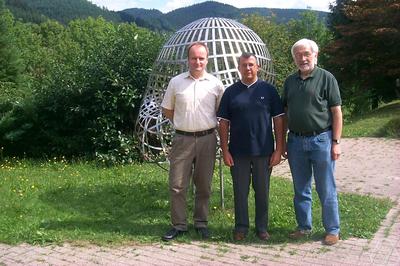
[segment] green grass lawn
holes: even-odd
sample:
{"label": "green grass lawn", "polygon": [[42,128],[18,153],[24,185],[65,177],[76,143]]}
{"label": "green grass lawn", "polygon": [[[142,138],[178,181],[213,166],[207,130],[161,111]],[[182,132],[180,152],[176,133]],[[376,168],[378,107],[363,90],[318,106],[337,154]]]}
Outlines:
{"label": "green grass lawn", "polygon": [[[156,164],[136,164],[106,168],[102,168],[91,162],[80,162],[68,163],[63,159],[55,159],[44,162],[1,158],[0,167],[0,242],[13,244],[23,242],[44,244],[70,241],[75,243],[118,244],[129,242],[147,243],[160,241],[160,237],[169,227],[169,201],[167,172]],[[349,237],[371,238],[393,203],[387,199],[378,199],[368,196],[339,193],[341,224],[341,236],[344,240]],[[344,137],[363,137],[367,136],[400,137],[400,100],[384,105],[365,116],[347,119],[344,128]],[[270,212],[269,216],[271,243],[284,243],[289,241],[286,235],[296,227],[292,201],[293,195],[292,184],[290,180],[272,176],[270,195]],[[210,207],[209,225],[213,235],[211,241],[231,242],[234,222],[232,183],[228,169],[223,166],[224,180],[225,209],[220,209],[220,182],[217,168],[213,183],[213,192]],[[324,233],[321,223],[321,211],[317,196],[314,191],[313,219],[314,229],[311,238],[320,239]],[[249,197],[250,220],[254,222],[254,203],[252,193]],[[199,238],[191,231],[179,241],[188,241]],[[189,217],[192,216],[193,203],[191,190],[189,193]],[[245,243],[258,241],[254,234],[250,234]]]}
{"label": "green grass lawn", "polygon": [[344,124],[343,131],[343,137],[381,137],[396,138],[400,138],[400,100],[379,106],[381,107],[372,111],[368,114],[361,116],[352,117],[346,120]]}
{"label": "green grass lawn", "polygon": [[[43,162],[13,160],[4,160],[0,165],[0,242],[14,244],[23,242],[44,244],[70,241],[75,243],[118,244],[129,242],[147,243],[160,241],[160,237],[169,227],[169,201],[167,172],[155,164],[137,164],[104,168],[99,167],[92,163],[84,162],[68,163],[62,159],[56,159]],[[355,237],[369,238],[375,233],[392,204],[389,200],[341,193],[339,197],[342,227],[341,238]],[[294,210],[292,204],[293,195],[291,181],[273,176],[270,193],[270,232],[272,236],[271,243],[281,243],[288,242],[287,234],[295,228]],[[228,169],[224,167],[225,187],[225,210],[220,209],[219,175],[215,174],[210,211],[209,225],[214,237],[209,241],[232,242],[232,229],[234,224],[233,207],[232,184]],[[320,216],[320,205],[314,193],[314,229],[312,238],[321,238],[323,234]],[[188,241],[198,238],[191,227],[190,233],[179,241]],[[254,212],[253,195],[250,195],[250,214],[253,230]],[[189,191],[189,217],[191,217],[193,208],[192,193]],[[254,234],[250,234],[246,242],[259,242]]]}

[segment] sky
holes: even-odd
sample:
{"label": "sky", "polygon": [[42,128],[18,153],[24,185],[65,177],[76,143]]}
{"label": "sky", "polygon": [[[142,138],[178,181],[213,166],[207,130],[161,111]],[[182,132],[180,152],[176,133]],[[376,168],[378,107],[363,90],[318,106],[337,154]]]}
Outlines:
{"label": "sky", "polygon": [[[91,2],[101,7],[105,7],[109,10],[117,11],[130,8],[135,8],[156,9],[164,13],[180,8],[207,1],[208,0],[88,0]],[[308,9],[329,12],[329,4],[334,2],[334,0],[253,0],[249,1],[227,0],[217,0],[216,2],[232,5],[238,8],[253,7],[284,8],[289,8]]]}

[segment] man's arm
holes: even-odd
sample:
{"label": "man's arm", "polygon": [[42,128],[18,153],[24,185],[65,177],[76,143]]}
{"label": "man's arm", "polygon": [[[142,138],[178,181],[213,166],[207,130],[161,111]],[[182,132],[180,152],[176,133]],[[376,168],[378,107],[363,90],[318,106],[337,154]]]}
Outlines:
{"label": "man's arm", "polygon": [[224,119],[220,119],[219,124],[219,129],[220,143],[224,161],[225,165],[229,166],[233,166],[234,164],[233,159],[229,151],[228,144],[228,138],[230,125],[230,121]]}
{"label": "man's arm", "polygon": [[287,140],[288,124],[287,112],[288,108],[286,107],[284,108],[285,114],[283,117],[283,149],[282,156],[287,159]]}
{"label": "man's arm", "polygon": [[166,109],[167,108],[162,108],[162,112],[166,118],[167,118],[172,122],[173,122],[174,112],[174,110]]}
{"label": "man's arm", "polygon": [[[340,140],[342,132],[343,123],[342,116],[341,106],[335,106],[330,108],[332,115],[332,139],[336,140]],[[340,156],[341,152],[340,144],[338,144],[334,142],[332,142],[332,158],[333,160],[337,160]]]}
{"label": "man's arm", "polygon": [[284,153],[284,115],[280,115],[280,116],[273,117],[274,129],[275,138],[276,146],[275,150],[271,156],[269,166],[272,167],[280,163],[282,154]]}

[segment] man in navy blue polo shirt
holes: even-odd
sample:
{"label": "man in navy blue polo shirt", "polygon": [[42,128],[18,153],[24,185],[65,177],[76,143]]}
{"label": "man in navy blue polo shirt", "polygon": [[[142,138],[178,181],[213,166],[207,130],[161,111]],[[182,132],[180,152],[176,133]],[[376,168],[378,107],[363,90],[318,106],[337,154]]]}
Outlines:
{"label": "man in navy blue polo shirt", "polygon": [[[219,127],[221,146],[224,162],[230,168],[233,181],[235,216],[234,240],[239,241],[245,238],[249,230],[248,199],[249,188],[251,182],[255,193],[256,211],[255,224],[257,236],[262,240],[269,240],[268,227],[268,201],[271,167],[280,163],[284,147],[283,136],[283,119],[284,111],[282,103],[276,89],[270,84],[257,78],[258,68],[256,56],[251,53],[244,53],[240,56],[238,69],[241,75],[241,80],[227,88],[222,98],[217,115],[219,119]],[[276,144],[274,148],[274,139],[272,131],[272,121],[274,125],[274,129]],[[228,146],[228,135],[229,137],[229,149]]]}

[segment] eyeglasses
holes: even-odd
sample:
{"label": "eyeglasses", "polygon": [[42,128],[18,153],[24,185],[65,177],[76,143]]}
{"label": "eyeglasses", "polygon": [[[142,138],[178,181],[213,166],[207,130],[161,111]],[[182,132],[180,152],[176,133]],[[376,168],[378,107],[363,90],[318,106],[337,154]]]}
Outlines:
{"label": "eyeglasses", "polygon": [[310,52],[306,52],[302,53],[295,53],[295,57],[297,58],[301,58],[305,57],[307,58],[311,57],[314,53]]}
{"label": "eyeglasses", "polygon": [[251,63],[247,63],[249,64],[241,64],[240,67],[242,68],[246,68],[244,69],[250,68],[250,69],[255,67],[258,65]]}

